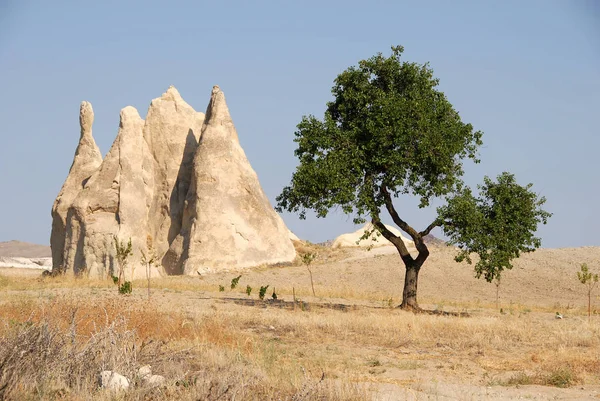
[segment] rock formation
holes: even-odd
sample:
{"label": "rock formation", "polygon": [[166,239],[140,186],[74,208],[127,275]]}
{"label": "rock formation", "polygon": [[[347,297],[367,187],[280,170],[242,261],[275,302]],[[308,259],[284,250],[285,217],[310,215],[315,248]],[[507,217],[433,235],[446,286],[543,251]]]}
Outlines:
{"label": "rock formation", "polygon": [[85,270],[90,276],[104,276],[117,273],[114,257],[114,236],[126,241],[131,237],[134,248],[134,258],[139,261],[140,251],[145,245],[146,239],[138,234],[146,232],[145,188],[143,178],[143,156],[144,149],[143,130],[143,121],[134,107],[127,107],[121,111],[119,133],[110,150],[97,171],[90,178],[83,189],[78,195],[69,211],[67,226],[64,258],[67,270],[79,273]]}
{"label": "rock formation", "polygon": [[177,90],[171,86],[161,98],[154,99],[149,108],[144,129],[144,137],[149,149],[145,162],[146,180],[149,222],[149,234],[153,240],[154,249],[158,255],[164,255],[175,237],[180,233],[185,199],[190,185],[194,155],[197,149],[198,143],[204,120],[204,114],[196,111],[184,101]]}
{"label": "rock formation", "polygon": [[[343,234],[339,236],[333,241],[332,248],[347,247],[376,247],[394,245],[386,239],[375,230],[368,239],[360,240],[366,231],[372,231],[374,227],[373,227],[372,223],[366,223],[365,225],[355,232]],[[409,251],[416,251],[416,249],[413,241],[403,236],[399,230],[392,226],[386,225],[387,228],[394,234],[402,239]]]}
{"label": "rock formation", "polygon": [[206,113],[206,117],[199,144],[194,160],[192,180],[188,195],[180,238],[174,244],[172,251],[178,263],[172,268],[177,269],[182,265],[184,274],[194,274],[202,272],[288,262],[295,258],[295,250],[289,236],[289,231],[278,214],[274,210],[261,187],[256,174],[250,165],[241,146],[222,91],[215,85]]}
{"label": "rock formation", "polygon": [[75,152],[75,156],[68,175],[56,199],[52,208],[52,230],[51,234],[52,264],[56,270],[60,270],[64,267],[63,256],[65,244],[66,227],[68,210],[72,206],[73,202],[90,177],[98,168],[102,162],[102,156],[99,149],[96,144],[92,135],[92,128],[94,117],[92,106],[89,102],[83,101],[80,107],[80,140]]}
{"label": "rock formation", "polygon": [[[53,270],[66,271],[98,277],[117,275],[114,238],[126,242],[131,239],[134,254],[129,258],[125,279],[146,277],[141,255],[155,254],[159,263],[152,268],[152,277],[161,274],[187,274],[216,269],[240,268],[293,261],[295,253],[287,228],[266,197],[241,147],[222,92],[215,86],[205,117],[187,104],[172,86],[160,98],[152,100],[145,122],[132,106],[121,110],[119,133],[103,161],[91,138],[96,153],[90,151],[91,123],[86,110],[91,110],[89,103],[82,104],[82,136],[71,171],[53,207],[52,215],[57,222],[52,234]],[[81,155],[93,154],[98,156],[85,162]]]}

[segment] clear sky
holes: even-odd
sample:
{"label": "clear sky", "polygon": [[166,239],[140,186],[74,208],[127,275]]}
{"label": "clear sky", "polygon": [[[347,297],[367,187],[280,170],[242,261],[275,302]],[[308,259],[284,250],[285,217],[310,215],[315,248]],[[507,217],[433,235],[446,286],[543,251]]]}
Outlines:
{"label": "clear sky", "polygon": [[[78,111],[81,100],[91,101],[95,112],[94,137],[104,155],[117,135],[120,109],[132,104],[144,118],[151,99],[158,97],[172,84],[176,86],[186,101],[198,111],[205,111],[213,84],[223,89],[242,145],[271,203],[289,181],[295,168],[293,133],[303,114],[322,116],[334,78],[344,69],[379,52],[389,54],[391,45],[403,44],[407,61],[430,62],[443,90],[465,120],[484,132],[481,165],[467,165],[466,182],[476,185],[484,175],[494,176],[505,170],[513,172],[521,184],[534,182],[534,190],[548,197],[547,210],[555,214],[539,232],[545,247],[600,246],[600,182],[600,2],[593,1],[332,1],[122,1],[46,1],[0,0],[0,241],[15,239],[49,245],[51,223],[50,210],[70,167],[79,136]],[[352,218],[336,212],[324,219],[309,218],[303,222],[293,215],[282,216],[290,228],[300,237],[318,243],[354,229]],[[403,217],[420,230],[434,217],[434,210],[418,210],[413,199],[402,199],[396,203]]]}

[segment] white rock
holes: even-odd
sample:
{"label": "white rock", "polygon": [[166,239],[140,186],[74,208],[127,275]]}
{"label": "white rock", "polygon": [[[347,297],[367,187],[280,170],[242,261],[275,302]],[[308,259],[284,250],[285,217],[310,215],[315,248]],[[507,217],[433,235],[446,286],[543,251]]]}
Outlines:
{"label": "white rock", "polygon": [[62,270],[64,267],[64,255],[66,228],[68,211],[77,196],[82,190],[86,182],[98,168],[102,162],[102,155],[92,136],[92,127],[94,119],[94,114],[92,106],[89,102],[83,101],[80,106],[80,136],[79,143],[76,149],[74,159],[66,179],[52,207],[52,228],[50,241],[52,252],[52,261],[53,269]]}
{"label": "white rock", "polygon": [[151,277],[165,274],[194,274],[209,270],[235,269],[260,265],[290,262],[295,258],[295,250],[290,237],[294,238],[271,205],[241,147],[223,94],[217,86],[213,90],[206,117],[187,104],[172,86],[160,98],[152,100],[145,122],[132,106],[121,110],[119,133],[103,161],[91,135],[93,113],[88,103],[82,103],[80,117],[82,135],[71,171],[53,207],[54,225],[51,238],[54,268],[78,274],[84,272],[90,277],[104,277],[116,273],[114,237],[126,243],[131,238],[134,253],[128,260],[125,280],[145,278],[146,270],[141,264],[142,252],[152,245],[158,266],[152,266]]}
{"label": "white rock", "polygon": [[[365,233],[365,231],[373,229],[373,225],[369,222],[358,230],[354,232],[340,235],[333,241],[332,248],[347,247],[375,247],[393,245],[387,239],[380,235],[378,231],[373,232],[368,239],[361,240],[360,239]],[[387,228],[393,233],[401,238],[407,247],[409,251],[416,250],[414,242],[403,236],[399,230],[391,226],[386,225]],[[356,243],[360,240],[360,242]]]}
{"label": "white rock", "polygon": [[125,377],[116,372],[108,371],[102,371],[99,378],[100,384],[102,388],[114,391],[127,390],[129,387],[129,380]]}
{"label": "white rock", "polygon": [[300,241],[300,238],[294,233],[290,230],[288,230],[289,232],[289,238],[293,241]]}
{"label": "white rock", "polygon": [[240,145],[237,132],[231,118],[224,94],[219,87],[214,86],[194,162],[194,167],[191,185],[187,197],[188,203],[185,210],[180,243],[184,244],[182,254],[188,254],[184,264],[184,273],[190,275],[211,271],[220,271],[293,261],[296,255],[295,249],[289,237],[289,231],[278,214],[274,210],[262,189],[257,176]]}
{"label": "white rock", "polygon": [[[78,195],[68,213],[66,234],[64,263],[67,271],[78,273],[85,271],[91,277],[102,277],[107,275],[107,270],[116,276],[114,235],[118,235],[121,241],[126,241],[131,237],[134,249],[133,255],[128,261],[129,266],[139,266],[140,248],[145,246],[146,241],[145,188],[142,175],[142,155],[144,144],[142,129],[143,121],[134,107],[127,107],[121,110],[119,132],[109,152],[98,169],[89,179],[84,188]],[[126,271],[125,280],[132,280]]]}
{"label": "white rock", "polygon": [[[160,98],[154,99],[149,107],[144,127],[144,137],[149,150],[144,159],[144,170],[147,193],[148,234],[151,236],[156,254],[162,257],[181,230],[185,200],[191,183],[194,155],[197,149],[204,120],[204,113],[197,112],[183,100],[176,88],[172,86]],[[181,265],[177,270],[177,258],[171,259],[166,258],[162,263],[169,274],[181,274]]]}
{"label": "white rock", "polygon": [[151,367],[150,365],[145,365],[141,367],[138,370],[137,374],[139,379],[143,379],[146,377],[151,375],[152,374]]}
{"label": "white rock", "polygon": [[143,378],[144,384],[147,386],[151,387],[155,387],[164,385],[166,381],[165,377],[164,377],[160,375],[148,375]]}

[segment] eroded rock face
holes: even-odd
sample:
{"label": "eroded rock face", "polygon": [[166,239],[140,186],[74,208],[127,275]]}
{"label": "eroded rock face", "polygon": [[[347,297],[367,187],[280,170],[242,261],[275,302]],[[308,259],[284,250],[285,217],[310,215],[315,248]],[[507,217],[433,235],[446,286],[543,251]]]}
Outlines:
{"label": "eroded rock face", "polygon": [[[124,280],[146,277],[141,255],[153,253],[159,263],[151,272],[153,278],[162,273],[179,274],[289,262],[295,258],[295,252],[288,229],[268,201],[241,147],[222,92],[214,87],[206,117],[187,104],[173,86],[162,97],[152,100],[145,122],[133,107],[122,109],[118,135],[105,159],[96,163],[94,171],[80,188],[69,193],[72,197],[61,210],[66,222],[62,239],[59,229],[53,230],[52,245],[53,253],[62,255],[62,263],[58,257],[54,268],[101,277],[117,274],[114,237],[123,242],[132,241],[133,255],[129,258]],[[68,182],[86,174],[74,163]],[[60,192],[55,205],[66,199]],[[84,124],[90,119],[82,118],[82,139]]]}
{"label": "eroded rock face", "polygon": [[140,251],[145,245],[146,239],[138,234],[146,232],[145,188],[143,180],[143,153],[145,146],[143,135],[143,121],[134,107],[127,107],[121,111],[119,133],[110,150],[97,171],[90,178],[69,209],[64,256],[66,269],[78,274],[84,271],[95,277],[109,276],[116,273],[114,236],[125,242],[131,237],[134,247],[134,253],[130,265],[139,264]]}
{"label": "eroded rock face", "polygon": [[[146,195],[148,212],[149,232],[157,255],[164,255],[175,238],[180,233],[185,199],[190,186],[193,161],[204,120],[204,113],[197,112],[183,100],[178,91],[172,85],[162,97],[153,100],[149,108],[144,128],[144,138],[150,150],[145,159],[146,187],[147,191]],[[170,272],[172,266],[166,266]]]}
{"label": "eroded rock face", "polygon": [[64,270],[64,262],[63,258],[68,210],[77,196],[82,190],[87,181],[98,168],[102,162],[102,156],[98,148],[92,135],[92,127],[94,119],[94,114],[92,106],[89,102],[83,101],[80,106],[80,136],[79,143],[76,149],[74,159],[66,179],[52,207],[52,229],[51,233],[52,265],[59,270]]}
{"label": "eroded rock face", "polygon": [[206,113],[205,122],[195,158],[191,185],[188,194],[181,235],[184,255],[183,272],[188,274],[248,267],[266,264],[289,262],[295,258],[295,250],[289,236],[289,231],[279,216],[272,207],[261,187],[256,174],[252,168],[241,146],[223,94],[219,87],[215,85]]}

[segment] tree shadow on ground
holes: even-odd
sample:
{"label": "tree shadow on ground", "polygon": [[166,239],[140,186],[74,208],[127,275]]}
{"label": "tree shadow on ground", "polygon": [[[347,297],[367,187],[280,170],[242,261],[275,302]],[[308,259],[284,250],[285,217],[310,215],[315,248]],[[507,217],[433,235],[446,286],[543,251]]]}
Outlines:
{"label": "tree shadow on ground", "polygon": [[[300,300],[292,301],[286,301],[278,299],[268,299],[264,300],[241,298],[225,297],[227,298],[221,298],[217,301],[224,302],[231,302],[237,305],[250,306],[264,308],[272,307],[282,309],[308,311],[322,309],[336,310],[346,312],[351,311],[375,309],[377,310],[388,309],[394,309],[387,307],[363,305],[352,305],[326,302],[322,303],[314,302],[308,302]],[[465,312],[453,312],[434,310],[425,310],[423,309],[416,312],[418,314],[425,314],[442,316],[465,317],[470,317],[470,314]]]}

